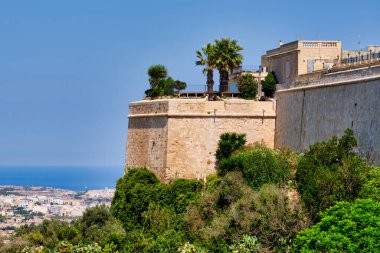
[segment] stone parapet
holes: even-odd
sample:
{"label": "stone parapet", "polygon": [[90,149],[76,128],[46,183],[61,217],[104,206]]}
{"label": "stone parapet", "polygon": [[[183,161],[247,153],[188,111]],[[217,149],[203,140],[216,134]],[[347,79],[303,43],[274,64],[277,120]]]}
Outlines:
{"label": "stone parapet", "polygon": [[275,101],[258,101],[237,99],[233,99],[222,101],[209,101],[202,99],[159,99],[157,100],[147,100],[130,103],[129,108],[129,113],[128,117],[142,117],[147,115],[166,116],[184,115],[185,116],[203,116],[208,117],[213,116],[215,112],[219,116],[227,115],[230,116],[236,115],[237,116],[257,116],[261,117],[264,110],[265,116],[275,116]]}
{"label": "stone parapet", "polygon": [[[290,87],[284,87],[279,84],[280,88],[277,93],[286,92],[290,92],[300,90],[319,88],[325,86],[343,85],[347,84],[365,82],[380,79],[380,64],[375,64],[377,65],[372,65],[361,68],[343,70],[338,72],[327,73],[314,77],[315,74],[311,74],[305,75],[304,80],[296,83]],[[310,76],[310,79],[307,79],[307,76]]]}

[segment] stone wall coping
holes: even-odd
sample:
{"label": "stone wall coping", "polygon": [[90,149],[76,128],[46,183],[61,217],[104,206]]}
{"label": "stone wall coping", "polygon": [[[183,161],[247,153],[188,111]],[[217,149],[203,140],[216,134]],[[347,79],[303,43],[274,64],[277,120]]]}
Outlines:
{"label": "stone wall coping", "polygon": [[363,82],[367,82],[380,79],[380,75],[378,75],[374,76],[361,78],[349,79],[340,81],[332,82],[328,82],[320,84],[311,85],[298,87],[280,90],[276,92],[278,93],[281,93],[297,91],[304,90],[314,89],[321,88],[328,86],[340,86],[348,84]]}
{"label": "stone wall coping", "polygon": [[149,103],[162,102],[169,102],[167,103],[174,102],[180,102],[185,104],[188,103],[197,103],[201,104],[206,102],[208,103],[219,102],[223,102],[231,104],[254,104],[258,103],[261,104],[268,103],[272,103],[272,101],[258,101],[254,100],[236,99],[230,99],[218,101],[210,101],[203,99],[178,99],[172,98],[174,99],[163,99],[147,100],[143,100],[131,102],[128,104],[132,105],[136,105]]}
{"label": "stone wall coping", "polygon": [[222,118],[276,118],[274,111],[269,111],[269,112],[264,110],[264,114],[263,116],[263,111],[256,111],[252,113],[235,113],[217,112],[216,114],[210,113],[211,114],[197,113],[158,113],[136,114],[132,114],[128,115],[128,118],[154,117],[166,117],[170,118],[181,117],[190,117],[188,118],[195,117]]}

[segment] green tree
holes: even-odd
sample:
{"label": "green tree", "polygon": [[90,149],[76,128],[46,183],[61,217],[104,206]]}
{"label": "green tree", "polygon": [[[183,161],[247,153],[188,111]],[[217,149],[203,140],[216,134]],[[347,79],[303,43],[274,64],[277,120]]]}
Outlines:
{"label": "green tree", "polygon": [[164,96],[170,96],[174,94],[174,90],[181,91],[179,90],[185,89],[187,85],[186,83],[179,80],[175,80],[171,77],[166,76],[168,73],[166,67],[162,65],[152,65],[148,70],[148,75],[150,76],[149,81],[151,86],[150,89],[146,90],[145,93],[147,97],[154,98]]}
{"label": "green tree", "polygon": [[245,145],[246,141],[246,135],[244,134],[232,133],[223,133],[220,137],[220,139],[218,143],[218,147],[216,151],[216,155],[217,163],[219,163],[222,159],[227,158],[235,151],[240,149]]}
{"label": "green tree", "polygon": [[276,86],[278,82],[275,76],[274,72],[270,72],[265,78],[265,79],[261,81],[262,89],[263,93],[264,91],[265,96],[269,97],[273,97],[274,93],[276,90]]}
{"label": "green tree", "polygon": [[148,210],[149,204],[152,200],[154,196],[155,187],[160,183],[156,176],[152,172],[145,168],[132,168],[134,169],[129,169],[125,175],[117,181],[115,193],[112,201],[111,208],[112,214],[123,223],[124,227],[127,232],[133,229],[142,227],[143,213]]}
{"label": "green tree", "polygon": [[210,100],[214,92],[213,88],[214,84],[213,75],[213,71],[215,67],[214,58],[215,47],[210,43],[209,42],[206,46],[202,47],[201,51],[196,51],[196,55],[198,59],[196,62],[196,65],[204,66],[203,73],[207,75],[207,82],[206,80],[207,86],[207,92],[209,95]]}
{"label": "green tree", "polygon": [[89,227],[94,226],[94,225],[101,226],[105,225],[107,221],[108,221],[112,218],[111,213],[109,208],[104,205],[99,205],[91,208],[87,208],[83,214],[82,218],[81,218],[83,233],[85,234]]}
{"label": "green tree", "polygon": [[247,74],[240,77],[238,83],[238,89],[240,93],[240,96],[245,99],[255,99],[257,92],[258,86],[256,81],[255,80],[252,76],[252,75]]}
{"label": "green tree", "polygon": [[159,81],[164,79],[167,77],[168,73],[167,69],[165,66],[161,65],[153,65],[148,69],[149,81],[149,82],[151,85],[152,90],[154,87],[158,85]]}
{"label": "green tree", "polygon": [[298,165],[296,176],[298,188],[301,194],[303,200],[313,220],[317,220],[317,213],[324,210],[339,201],[353,201],[358,195],[364,183],[370,169],[363,159],[354,153],[353,148],[357,145],[352,130],[347,129],[341,138],[333,137],[329,140],[311,145],[310,150],[302,156]]}
{"label": "green tree", "polygon": [[320,222],[298,234],[294,243],[294,252],[379,252],[380,246],[380,202],[369,199],[359,199],[352,203],[344,202],[340,202],[336,204],[320,214],[321,218]]}
{"label": "green tree", "polygon": [[187,86],[186,82],[181,82],[183,81],[176,80],[175,83],[175,88],[177,91],[178,93],[181,89],[182,90],[186,89]]}
{"label": "green tree", "polygon": [[218,70],[220,77],[220,87],[219,91],[224,92],[228,91],[229,73],[233,71],[233,69],[238,67],[242,64],[243,58],[242,54],[240,53],[243,49],[240,45],[239,47],[237,40],[227,39],[228,38],[223,38],[219,40],[215,40],[214,49],[213,62]]}
{"label": "green tree", "polygon": [[[95,242],[101,245],[104,245],[108,243],[114,243],[121,244],[126,234],[120,221],[116,220],[111,214],[110,208],[109,208],[104,205],[100,205],[92,208],[87,208],[80,220],[81,225],[83,234],[86,239],[91,242]],[[120,244],[116,246],[121,246]]]}

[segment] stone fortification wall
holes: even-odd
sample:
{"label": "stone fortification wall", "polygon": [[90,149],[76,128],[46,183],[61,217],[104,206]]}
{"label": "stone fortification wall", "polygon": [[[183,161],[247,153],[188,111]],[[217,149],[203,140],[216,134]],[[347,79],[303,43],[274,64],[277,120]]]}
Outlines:
{"label": "stone fortification wall", "polygon": [[260,142],[264,143],[270,147],[274,147],[275,107],[274,102],[262,102],[234,99],[223,101],[207,101],[203,99],[169,99],[165,100],[142,101],[130,104],[130,108],[126,162],[126,167],[149,166],[163,181],[178,177],[189,178],[202,178],[211,173],[215,172],[215,153],[220,134],[227,132],[246,133],[248,143]]}
{"label": "stone fortification wall", "polygon": [[307,150],[310,145],[318,141],[326,140],[334,135],[341,136],[346,128],[352,128],[358,141],[358,152],[370,162],[376,164],[380,164],[380,103],[379,99],[380,89],[380,67],[375,67],[346,71],[324,75],[320,80],[313,82],[309,82],[307,86],[302,86],[277,92],[277,112],[275,142],[275,147],[287,146],[302,151]]}

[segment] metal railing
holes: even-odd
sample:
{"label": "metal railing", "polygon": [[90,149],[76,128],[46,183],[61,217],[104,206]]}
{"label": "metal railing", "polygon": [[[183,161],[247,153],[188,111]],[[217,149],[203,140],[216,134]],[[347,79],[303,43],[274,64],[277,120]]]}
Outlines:
{"label": "metal railing", "polygon": [[[177,91],[176,89],[174,92],[174,96],[183,97],[205,97],[207,94],[207,85],[203,84],[190,84],[183,90]],[[238,97],[240,93],[237,88],[237,84],[233,83],[230,84],[222,87],[218,84],[214,84],[213,89],[214,94],[222,96],[233,97]]]}
{"label": "metal railing", "polygon": [[[213,89],[213,90],[215,93],[224,92],[239,93],[237,89],[237,85],[236,83],[232,83],[227,86],[222,86],[221,88],[219,84],[214,84]],[[187,85],[186,89],[180,91],[180,93],[187,93],[185,92],[192,93],[196,92],[199,93],[203,93],[201,92],[207,93],[207,85],[190,84],[192,85]]]}
{"label": "metal railing", "polygon": [[353,57],[348,57],[344,59],[342,59],[342,63],[344,64],[349,63],[353,63],[365,61],[368,61],[376,59],[380,59],[380,51],[379,53],[363,54],[359,54]]}
{"label": "metal railing", "polygon": [[[186,89],[183,90],[179,92],[179,96],[184,97],[196,97],[205,96],[207,93],[207,85],[200,85],[194,84],[196,85],[187,85]],[[227,86],[222,86],[222,87],[218,84],[214,84],[213,89],[214,93],[216,94],[230,96],[238,96],[239,92],[236,84],[230,84]]]}
{"label": "metal railing", "polygon": [[256,65],[243,65],[236,68],[232,71],[232,74],[237,74],[243,72],[256,72],[260,71],[260,66]]}

